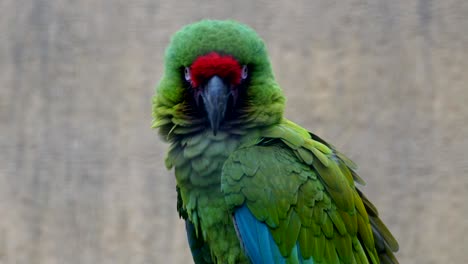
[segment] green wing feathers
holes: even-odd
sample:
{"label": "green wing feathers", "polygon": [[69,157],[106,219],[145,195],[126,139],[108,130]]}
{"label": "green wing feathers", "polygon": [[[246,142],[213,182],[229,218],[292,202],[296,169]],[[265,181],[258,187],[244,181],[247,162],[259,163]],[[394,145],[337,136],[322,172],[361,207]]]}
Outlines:
{"label": "green wing feathers", "polygon": [[222,187],[228,207],[235,208],[245,203],[255,217],[267,225],[283,256],[288,257],[294,245],[298,244],[303,258],[307,259],[312,256],[315,263],[398,263],[392,253],[398,249],[397,242],[379,218],[377,210],[355,186],[354,182],[365,183],[354,171],[356,167],[353,162],[337,151],[329,144],[290,121],[285,120],[280,124],[267,129],[261,134],[261,139],[245,145],[231,155],[223,167]]}

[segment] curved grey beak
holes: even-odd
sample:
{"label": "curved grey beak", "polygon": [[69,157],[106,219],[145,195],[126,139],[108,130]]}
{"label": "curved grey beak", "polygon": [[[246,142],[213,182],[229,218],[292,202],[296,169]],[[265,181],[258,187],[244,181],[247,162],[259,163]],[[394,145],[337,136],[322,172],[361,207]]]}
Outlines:
{"label": "curved grey beak", "polygon": [[216,135],[221,123],[224,119],[230,93],[230,89],[226,86],[221,78],[217,76],[213,76],[208,82],[202,91],[201,95],[208,117],[214,135]]}

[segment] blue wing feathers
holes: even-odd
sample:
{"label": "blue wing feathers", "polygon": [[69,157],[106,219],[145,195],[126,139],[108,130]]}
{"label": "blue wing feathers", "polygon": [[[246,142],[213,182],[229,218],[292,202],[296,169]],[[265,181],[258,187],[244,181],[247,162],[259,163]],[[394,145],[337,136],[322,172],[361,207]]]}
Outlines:
{"label": "blue wing feathers", "polygon": [[[275,255],[270,244],[275,242],[268,236],[271,236],[266,225],[258,221],[250,212],[246,205],[244,205],[235,211],[234,218],[239,237],[246,253],[253,263],[286,263],[284,262],[279,262],[274,260]],[[275,249],[278,251],[278,255],[281,256],[279,249]]]}
{"label": "blue wing feathers", "polygon": [[268,264],[272,263],[279,264],[294,263],[313,264],[312,257],[306,260],[302,259],[298,244],[293,248],[290,257],[286,258],[281,255],[280,251],[271,234],[268,227],[265,223],[258,221],[245,204],[234,211],[234,219],[239,238],[247,255],[248,255],[253,264]]}

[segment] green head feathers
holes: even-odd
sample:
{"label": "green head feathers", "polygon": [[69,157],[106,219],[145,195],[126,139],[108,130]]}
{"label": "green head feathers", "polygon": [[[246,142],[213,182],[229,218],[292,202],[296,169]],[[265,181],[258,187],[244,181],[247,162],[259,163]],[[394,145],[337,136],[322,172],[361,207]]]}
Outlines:
{"label": "green head feathers", "polygon": [[175,71],[182,66],[190,66],[197,57],[214,51],[232,55],[242,64],[253,64],[263,68],[269,72],[270,64],[266,52],[266,48],[264,43],[257,33],[247,26],[234,21],[203,20],[199,22],[185,26],[173,36],[170,44],[166,51],[165,62],[166,70],[171,71]]}
{"label": "green head feathers", "polygon": [[[209,111],[199,106],[199,99],[194,97],[205,98],[201,91],[204,87],[193,87],[185,75],[196,60],[201,57],[214,52],[223,56],[228,56],[234,58],[240,66],[245,66],[248,72],[248,78],[238,87],[232,87],[227,84],[232,90],[226,93],[239,95],[238,101],[228,106],[236,109],[226,109],[227,113],[225,119],[221,121],[220,129],[232,129],[235,122],[237,130],[260,126],[270,125],[281,120],[285,101],[281,91],[274,78],[264,42],[251,27],[232,21],[203,20],[184,27],[173,36],[165,54],[165,67],[164,74],[157,88],[156,94],[153,99],[153,127],[159,127],[161,133],[169,139],[174,135],[193,133],[210,127],[207,114]],[[232,111],[237,114],[229,115]],[[206,104],[210,103],[202,101]]]}

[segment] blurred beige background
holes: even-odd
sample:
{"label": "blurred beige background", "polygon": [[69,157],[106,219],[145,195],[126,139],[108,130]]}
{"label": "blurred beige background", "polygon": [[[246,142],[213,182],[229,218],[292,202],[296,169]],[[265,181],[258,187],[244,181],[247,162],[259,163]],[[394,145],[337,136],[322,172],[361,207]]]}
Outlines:
{"label": "blurred beige background", "polygon": [[176,213],[173,173],[165,171],[163,159],[166,146],[150,128],[151,116],[150,98],[162,72],[162,56],[171,34],[185,24],[203,18],[234,18],[250,25],[264,38],[270,51],[276,75],[288,98],[287,116],[330,141],[360,164],[360,173],[367,181],[366,192],[379,208],[383,218],[400,242],[401,249],[398,255],[401,263],[467,263],[468,235],[468,154],[468,2],[462,0],[422,1],[307,1],[161,1],[149,0],[127,1],[1,0],[0,5],[0,263],[191,263],[182,224]]}

